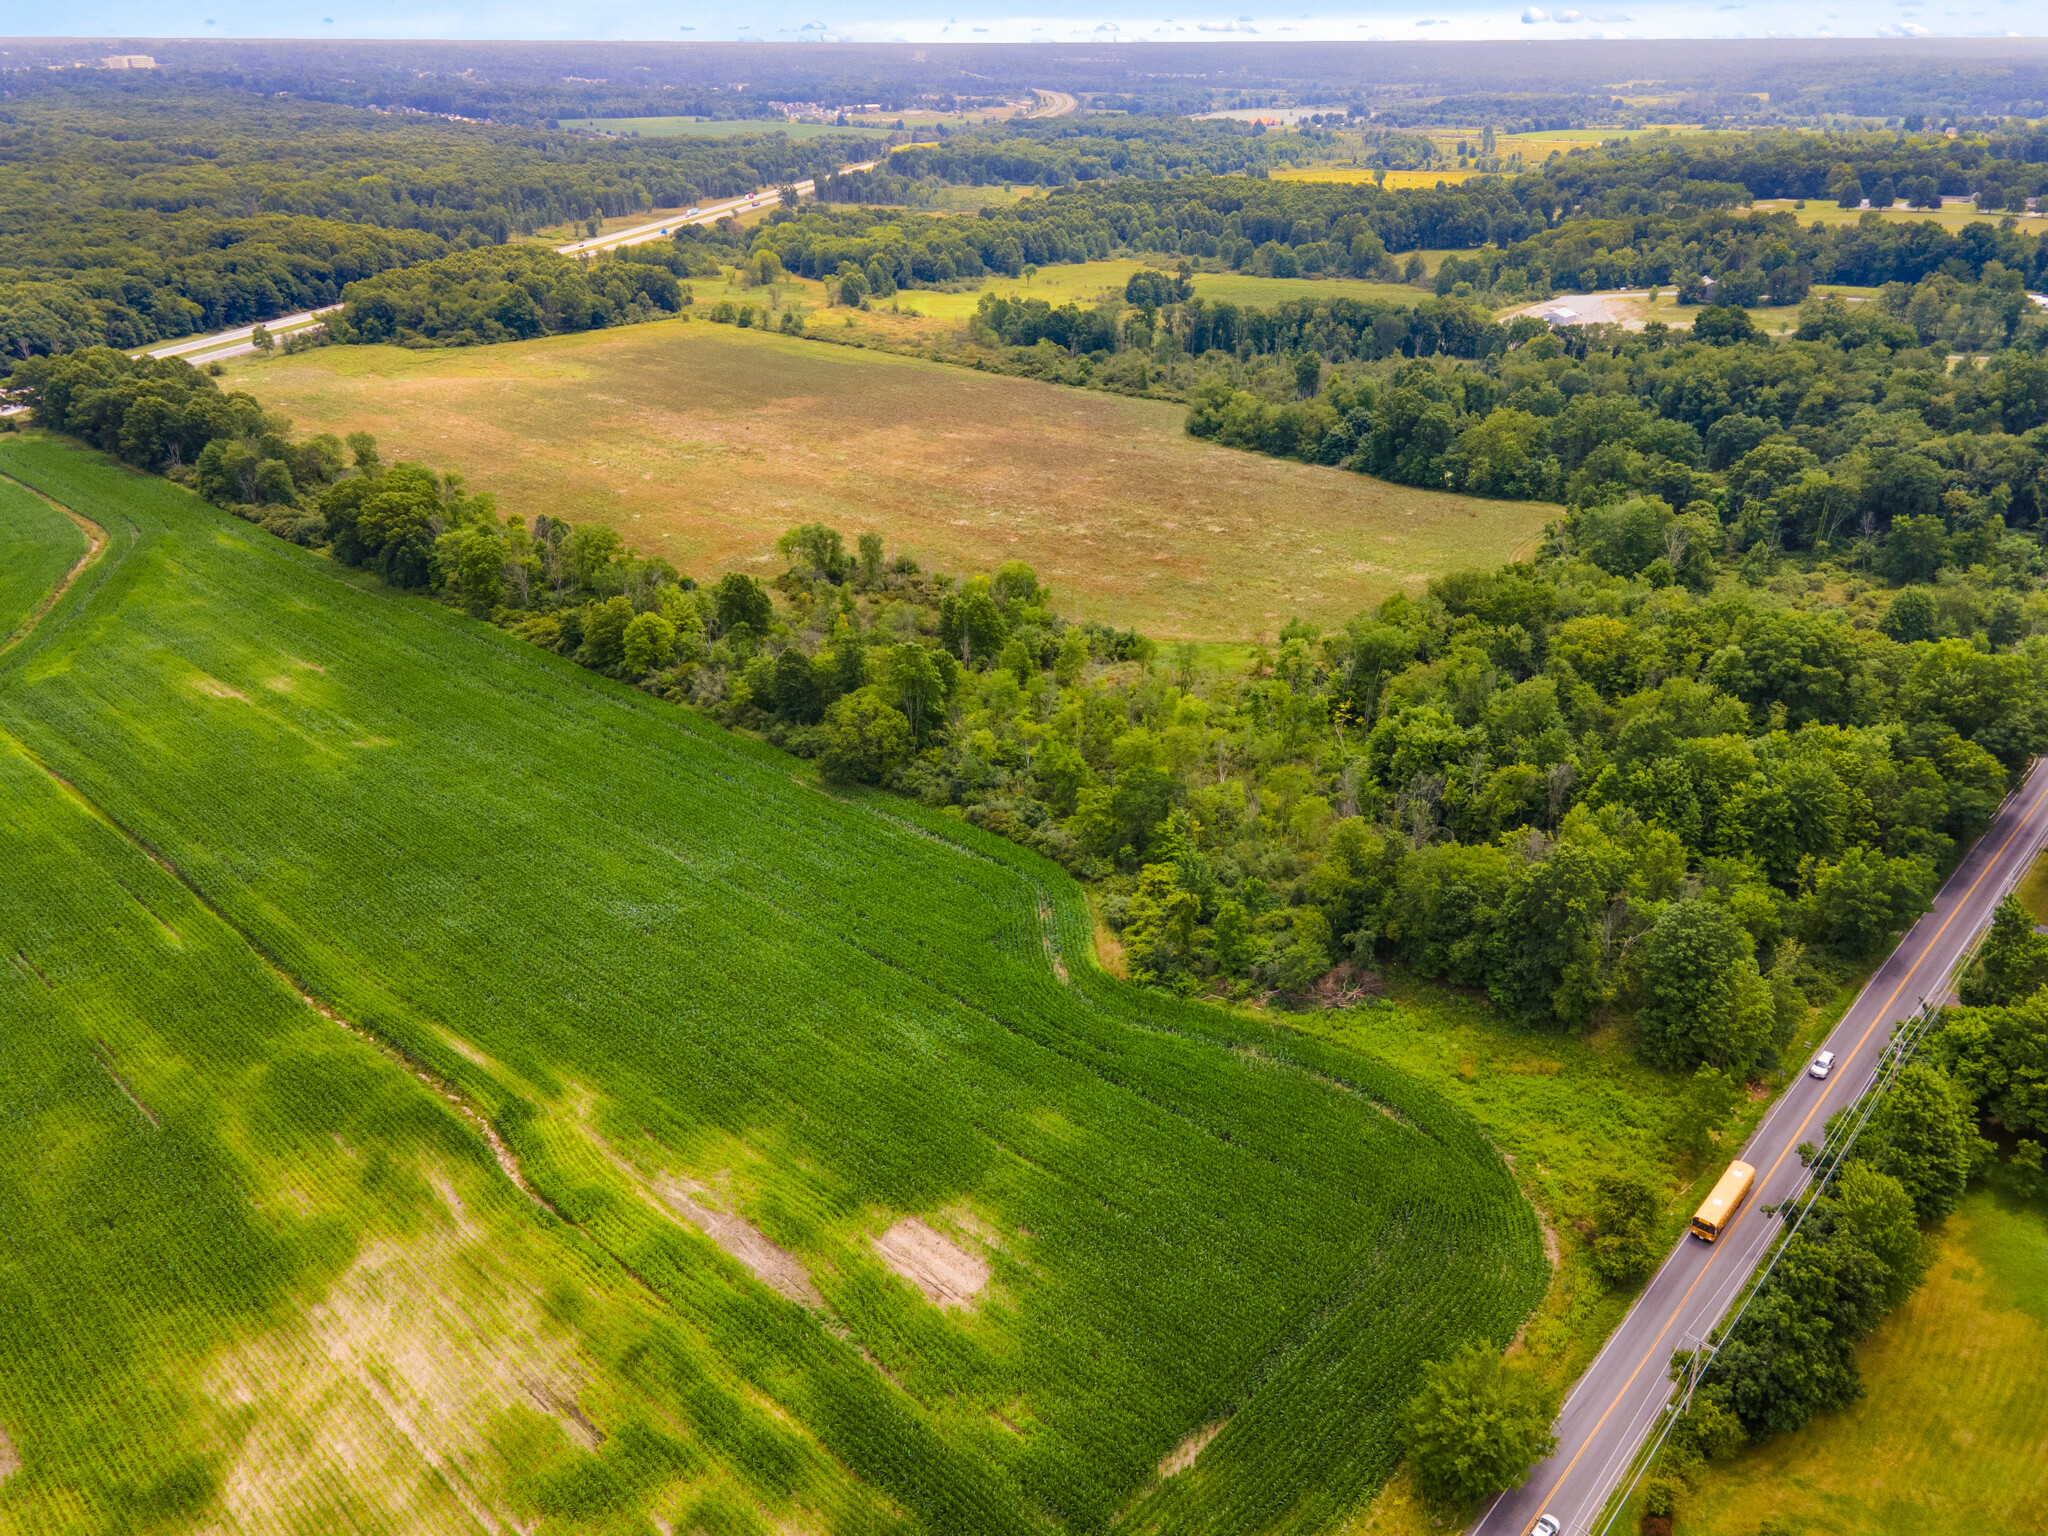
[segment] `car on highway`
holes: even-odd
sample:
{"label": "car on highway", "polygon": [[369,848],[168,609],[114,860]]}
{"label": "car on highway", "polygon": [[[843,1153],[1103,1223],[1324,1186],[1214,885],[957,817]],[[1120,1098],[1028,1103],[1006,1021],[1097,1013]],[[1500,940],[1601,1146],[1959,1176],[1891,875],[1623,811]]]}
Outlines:
{"label": "car on highway", "polygon": [[1561,1529],[1559,1521],[1552,1515],[1545,1513],[1540,1516],[1530,1530],[1529,1536],[1557,1536]]}
{"label": "car on highway", "polygon": [[1822,1051],[1813,1060],[1809,1068],[1809,1075],[1816,1079],[1826,1079],[1830,1074],[1836,1062],[1836,1055],[1831,1051]]}
{"label": "car on highway", "polygon": [[701,213],[701,208],[697,207],[691,207],[686,210],[686,216],[693,216]]}

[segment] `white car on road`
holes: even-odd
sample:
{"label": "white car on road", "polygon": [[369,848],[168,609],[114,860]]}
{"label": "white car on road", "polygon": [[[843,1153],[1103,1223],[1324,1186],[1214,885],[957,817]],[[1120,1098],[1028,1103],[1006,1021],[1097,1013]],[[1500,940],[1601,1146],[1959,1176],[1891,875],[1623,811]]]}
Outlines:
{"label": "white car on road", "polygon": [[1562,1526],[1553,1515],[1546,1513],[1539,1517],[1530,1530],[1529,1536],[1558,1536]]}
{"label": "white car on road", "polygon": [[1809,1075],[1816,1079],[1826,1079],[1831,1073],[1836,1061],[1835,1053],[1828,1051],[1822,1051],[1813,1060],[1809,1069]]}

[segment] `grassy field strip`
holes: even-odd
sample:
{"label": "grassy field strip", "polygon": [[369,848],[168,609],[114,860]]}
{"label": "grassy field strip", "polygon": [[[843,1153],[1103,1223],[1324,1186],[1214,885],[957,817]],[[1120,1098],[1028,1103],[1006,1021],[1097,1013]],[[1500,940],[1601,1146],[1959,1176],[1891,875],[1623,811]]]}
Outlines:
{"label": "grassy field strip", "polygon": [[9,554],[0,571],[0,655],[18,645],[63,596],[84,569],[98,557],[106,542],[105,530],[67,509],[55,505],[15,480],[0,478],[0,544]]}
{"label": "grassy field strip", "polygon": [[2044,853],[2031,868],[2016,889],[2015,893],[2033,916],[2037,924],[2048,924],[2048,853]]}
{"label": "grassy field strip", "polygon": [[[339,568],[85,455],[34,439],[0,444],[4,466],[76,506],[123,509],[140,530],[55,635],[41,632],[9,659],[0,723],[167,858],[310,993],[401,1047],[484,1109],[536,1187],[593,1242],[588,1256],[641,1277],[705,1361],[790,1421],[748,1487],[839,1489],[819,1455],[936,1529],[967,1531],[1176,1519],[1146,1508],[1199,1478],[1210,1529],[1257,1530],[1294,1485],[1368,1494],[1392,1454],[1380,1405],[1419,1352],[1472,1332],[1509,1338],[1546,1276],[1533,1215],[1478,1129],[1423,1087],[1346,1049],[1116,985],[1087,963],[1080,892],[1059,872],[949,819],[822,794],[793,782],[791,761],[436,607],[357,590]],[[582,1116],[647,1174],[690,1181],[803,1264],[845,1335],[758,1284],[709,1240],[642,1199],[580,1127]],[[966,1311],[941,1313],[874,1255],[873,1238],[910,1214],[984,1251],[991,1284]],[[1232,1420],[1192,1469],[1149,1496],[1159,1460],[1196,1427]],[[1069,947],[1063,985],[1044,957],[1045,908]],[[474,1164],[491,1167],[461,1120],[427,1097]],[[709,1432],[685,1395],[676,1417],[696,1443]]]}

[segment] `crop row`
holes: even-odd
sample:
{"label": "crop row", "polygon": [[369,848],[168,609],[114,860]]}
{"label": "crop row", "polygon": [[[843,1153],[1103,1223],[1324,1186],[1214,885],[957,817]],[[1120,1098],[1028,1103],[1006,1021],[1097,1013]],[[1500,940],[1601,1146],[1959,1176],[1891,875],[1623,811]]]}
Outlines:
{"label": "crop row", "polygon": [[[1542,1284],[1534,1219],[1477,1129],[1433,1094],[1351,1051],[1116,983],[1091,965],[1079,893],[1053,867],[959,825],[877,797],[838,797],[798,783],[790,760],[444,612],[351,588],[340,569],[222,519],[163,483],[115,479],[83,456],[45,444],[6,445],[0,462],[139,530],[53,636],[36,635],[0,701],[0,724],[175,864],[235,926],[350,1016],[386,1035],[488,1107],[552,1202],[663,1296],[681,1325],[849,1467],[934,1530],[1105,1529],[1180,1436],[1225,1412],[1238,1416],[1198,1469],[1207,1529],[1261,1530],[1285,1514],[1286,1489],[1320,1485],[1339,1501],[1370,1487],[1390,1463],[1389,1403],[1418,1360],[1475,1334],[1505,1338]],[[608,1137],[708,1180],[729,1172],[747,1217],[799,1256],[900,1390],[815,1318],[748,1282],[708,1244],[627,1197],[602,1168],[564,1152],[585,1094]],[[1003,1252],[995,1294],[970,1316],[927,1321],[866,1258],[861,1235],[904,1213],[966,1209]],[[1065,956],[1065,983],[1047,961],[1048,934]]]}

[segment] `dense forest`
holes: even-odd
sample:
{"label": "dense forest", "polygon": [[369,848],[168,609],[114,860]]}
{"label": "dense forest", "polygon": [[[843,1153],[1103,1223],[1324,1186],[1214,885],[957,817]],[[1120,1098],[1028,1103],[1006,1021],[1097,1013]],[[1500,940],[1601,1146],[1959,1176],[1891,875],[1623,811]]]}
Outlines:
{"label": "dense forest", "polygon": [[[1884,538],[1890,568],[1927,575],[1947,564],[1997,563],[2006,528],[2035,528],[2048,508],[2048,365],[2039,352],[2048,330],[2015,286],[1995,274],[1989,284],[1965,285],[1943,277],[1889,287],[1869,305],[1809,297],[1788,339],[1767,338],[1739,308],[1698,308],[1690,333],[1654,323],[1642,333],[1546,334],[1533,319],[1482,333],[1491,349],[1476,367],[1430,357],[1328,368],[1316,340],[1341,332],[1313,310],[1295,315],[1304,344],[1236,384],[1219,367],[1194,387],[1188,430],[1231,445],[1349,467],[1415,485],[1591,506],[1643,494],[1727,526],[1730,552],[1863,547]],[[1992,347],[1981,365],[1949,366],[1950,347]],[[1419,324],[1420,311],[1388,331],[1359,330],[1383,347]],[[1905,540],[1933,538],[1928,518],[1943,524],[1924,554],[1906,555]]]}
{"label": "dense forest", "polygon": [[[1209,267],[1283,276],[1402,276],[1410,252],[1465,250],[1453,278],[1498,301],[1584,287],[1716,281],[1725,300],[1794,302],[1815,283],[1916,283],[1934,272],[1974,280],[1992,259],[2033,288],[2048,285],[2042,244],[2011,231],[1881,223],[1843,228],[1731,211],[1754,196],[1921,202],[1971,195],[1987,208],[2013,210],[2048,185],[2048,138],[2024,126],[1950,138],[1931,132],[1651,136],[1423,192],[1265,180],[1268,169],[1342,153],[1334,127],[1276,134],[1238,123],[1110,115],[980,127],[900,149],[873,172],[828,174],[881,142],[858,134],[798,142],[772,129],[731,138],[616,139],[220,92],[217,99],[151,87],[31,92],[0,109],[0,355],[24,357],[102,344],[128,347],[338,301],[350,282],[525,234],[817,176],[840,211],[685,237],[706,244],[696,260],[741,262],[765,244],[790,272],[827,277],[857,265],[871,293],[1124,253],[1176,256]],[[1051,194],[945,221],[845,203],[917,201],[922,188],[1024,183]],[[1416,159],[1382,128],[1363,125],[1360,149],[1389,164]]]}
{"label": "dense forest", "polygon": [[325,321],[326,338],[343,343],[478,345],[638,322],[677,312],[693,301],[688,285],[678,280],[691,272],[683,253],[673,247],[641,245],[576,260],[532,244],[464,251],[350,285],[342,310]]}
{"label": "dense forest", "polygon": [[1050,187],[1112,179],[1165,180],[1192,176],[1257,175],[1276,165],[1312,162],[1329,157],[1336,149],[1335,131],[1316,127],[1281,134],[1231,119],[1199,122],[1153,116],[1105,116],[1008,122],[992,127],[940,133],[937,141],[903,145],[879,168],[836,175],[820,183],[819,196],[825,202],[897,204],[920,182],[977,186],[1019,184]]}
{"label": "dense forest", "polygon": [[16,358],[98,345],[133,346],[337,302],[350,282],[468,248],[500,244],[538,227],[675,206],[827,171],[875,140],[853,135],[799,143],[779,131],[728,138],[609,140],[575,134],[441,122],[298,102],[140,97],[10,101],[0,111],[0,350]]}

